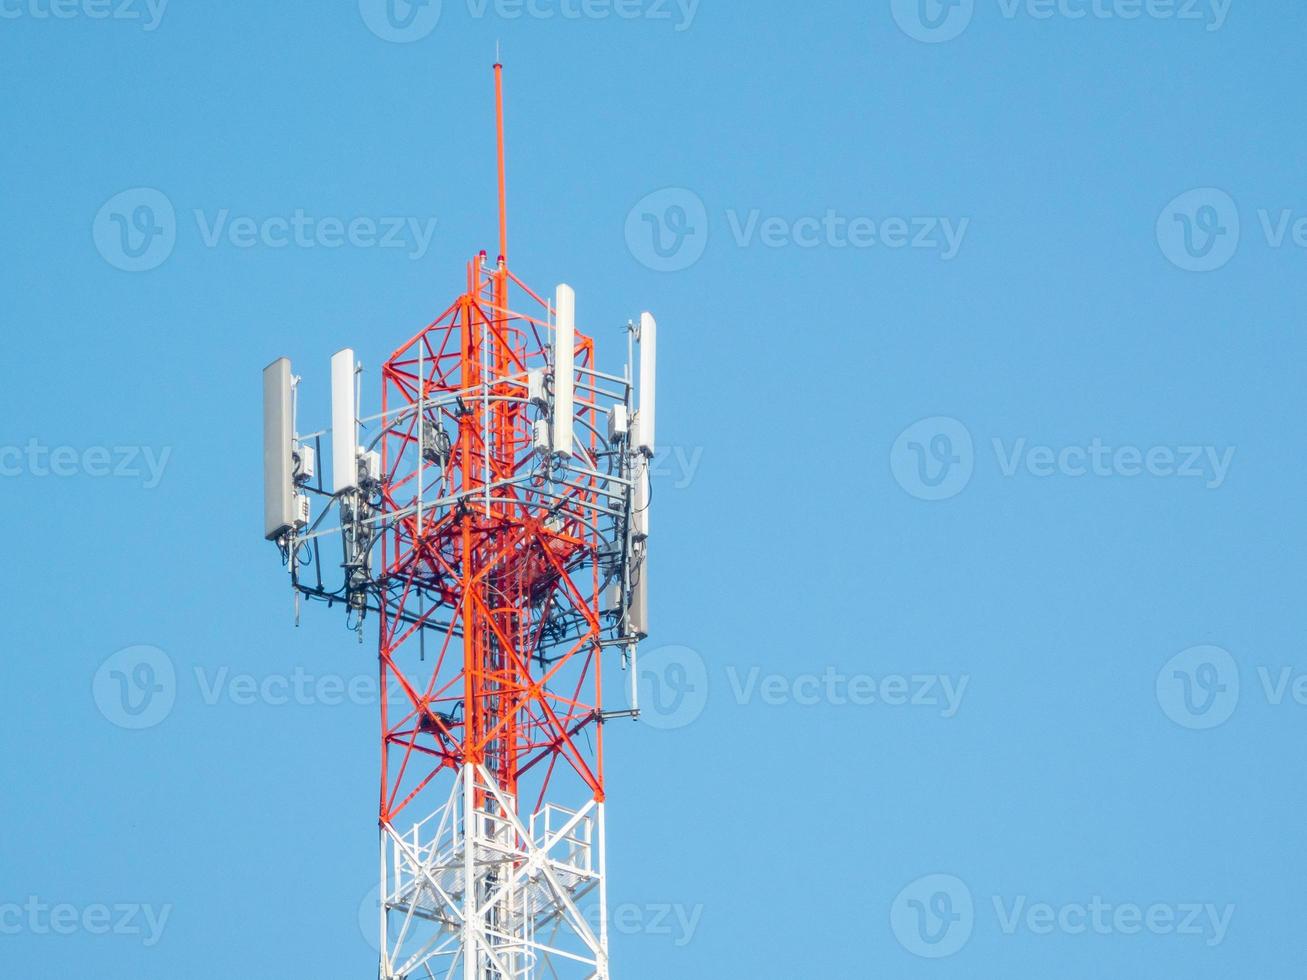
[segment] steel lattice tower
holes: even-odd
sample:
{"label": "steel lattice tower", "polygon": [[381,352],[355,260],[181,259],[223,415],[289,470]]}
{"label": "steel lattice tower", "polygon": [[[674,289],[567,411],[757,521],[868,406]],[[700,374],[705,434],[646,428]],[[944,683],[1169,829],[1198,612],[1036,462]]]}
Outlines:
{"label": "steel lattice tower", "polygon": [[[604,721],[638,714],[638,708],[604,712],[604,671],[614,662],[633,669],[637,643],[645,634],[648,464],[653,452],[653,317],[628,325],[628,366],[622,376],[598,370],[593,339],[575,331],[575,295],[560,285],[551,303],[519,280],[508,267],[502,65],[495,68],[501,252],[492,265],[484,251],[467,265],[466,290],[445,312],[392,353],[381,368],[381,414],[362,421],[366,441],[359,445],[352,350],[333,360],[333,490],[314,485],[322,435],[303,439],[294,432],[294,380],[284,359],[265,372],[269,538],[280,544],[299,594],[345,603],[358,620],[377,613],[381,694],[380,895],[381,980],[416,977],[609,977],[606,903],[603,747]],[[323,585],[321,540],[337,532],[343,544],[344,583],[336,590]],[[630,361],[637,340],[641,355],[640,410]],[[306,511],[315,492],[331,499],[316,522]]]}

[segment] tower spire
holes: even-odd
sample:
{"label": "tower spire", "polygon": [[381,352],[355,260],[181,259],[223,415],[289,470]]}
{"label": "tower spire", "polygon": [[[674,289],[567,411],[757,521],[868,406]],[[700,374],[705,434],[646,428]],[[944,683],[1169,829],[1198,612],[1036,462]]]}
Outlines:
{"label": "tower spire", "polygon": [[499,45],[497,41],[497,59],[494,66],[495,78],[497,129],[498,188],[499,204],[499,229],[500,235],[499,260],[501,264],[507,264],[508,240],[506,185],[505,138],[503,86],[503,65],[499,58]]}

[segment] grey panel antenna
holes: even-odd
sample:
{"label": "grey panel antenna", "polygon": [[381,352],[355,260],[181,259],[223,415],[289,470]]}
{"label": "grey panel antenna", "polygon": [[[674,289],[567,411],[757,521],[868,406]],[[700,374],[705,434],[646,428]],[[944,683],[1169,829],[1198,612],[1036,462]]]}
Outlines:
{"label": "grey panel antenna", "polygon": [[294,438],[291,363],[287,358],[280,358],[264,369],[264,466],[265,500],[265,538],[275,541],[293,528],[297,517],[294,496],[293,442]]}

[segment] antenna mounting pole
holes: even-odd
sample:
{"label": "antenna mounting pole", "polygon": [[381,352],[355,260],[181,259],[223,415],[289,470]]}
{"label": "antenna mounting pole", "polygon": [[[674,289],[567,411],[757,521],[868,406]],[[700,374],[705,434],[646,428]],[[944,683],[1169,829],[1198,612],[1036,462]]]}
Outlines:
{"label": "antenna mounting pole", "polygon": [[499,257],[501,265],[507,263],[508,244],[506,190],[505,137],[503,87],[503,64],[497,61],[494,67],[495,74],[498,158],[498,180],[500,239]]}

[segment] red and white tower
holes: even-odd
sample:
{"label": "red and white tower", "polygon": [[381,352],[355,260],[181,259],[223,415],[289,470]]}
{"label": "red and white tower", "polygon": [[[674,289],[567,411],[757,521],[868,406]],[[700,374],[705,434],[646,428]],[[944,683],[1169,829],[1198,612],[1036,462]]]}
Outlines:
{"label": "red and white tower", "polygon": [[[609,977],[605,883],[604,722],[636,715],[633,660],[647,629],[648,466],[654,450],[654,317],[627,325],[627,366],[621,375],[599,370],[594,340],[578,331],[576,294],[565,284],[545,298],[512,274],[507,261],[502,66],[495,65],[500,214],[500,255],[491,263],[484,252],[467,265],[465,291],[440,316],[394,350],[381,369],[381,413],[360,419],[354,351],[342,351],[332,362],[331,489],[317,475],[323,435],[301,438],[295,430],[295,380],[284,358],[265,371],[267,536],[279,544],[299,594],[345,605],[359,629],[374,617],[378,623],[381,714],[379,977],[422,978]],[[604,711],[604,681],[617,664],[629,669],[630,697],[619,711]],[[325,539],[337,534],[342,542],[343,583],[335,588],[324,583]],[[313,497],[327,498],[315,520]],[[631,366],[639,347],[639,384]]]}

